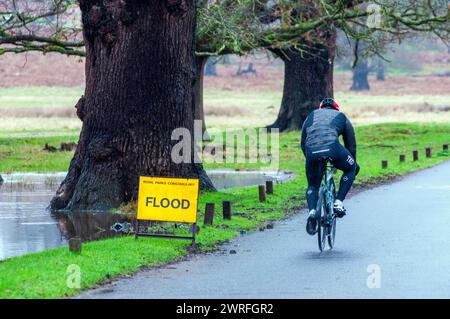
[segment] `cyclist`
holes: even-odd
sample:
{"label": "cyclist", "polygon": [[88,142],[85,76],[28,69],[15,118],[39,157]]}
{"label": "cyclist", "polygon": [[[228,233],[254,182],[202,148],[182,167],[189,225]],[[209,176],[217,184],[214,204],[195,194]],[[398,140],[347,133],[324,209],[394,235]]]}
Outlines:
{"label": "cyclist", "polygon": [[[307,224],[307,231],[310,235],[314,235],[317,230],[316,207],[318,200],[318,193],[324,172],[324,166],[322,158],[330,158],[335,167],[343,171],[343,175],[340,181],[339,189],[334,204],[334,211],[337,217],[341,218],[345,216],[346,212],[343,202],[354,181],[355,177],[359,171],[359,166],[356,162],[356,144],[354,128],[344,113],[341,112],[339,106],[333,98],[325,98],[320,104],[318,109],[315,110],[308,115],[302,127],[301,147],[306,160],[306,174],[308,185],[306,195],[309,212]],[[339,143],[339,136],[342,135],[345,147]]]}

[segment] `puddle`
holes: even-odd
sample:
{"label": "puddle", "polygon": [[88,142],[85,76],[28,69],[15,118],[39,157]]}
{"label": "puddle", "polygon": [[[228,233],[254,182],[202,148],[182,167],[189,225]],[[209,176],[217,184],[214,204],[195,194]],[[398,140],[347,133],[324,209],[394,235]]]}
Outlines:
{"label": "puddle", "polygon": [[[3,182],[0,187],[0,261],[11,257],[44,250],[66,245],[69,238],[79,236],[83,241],[96,240],[107,237],[122,235],[127,231],[131,221],[122,215],[106,213],[49,213],[46,209],[49,202],[66,173],[45,174],[29,173],[17,173],[13,174],[2,174]],[[207,171],[217,189],[263,184],[267,179],[276,182],[281,182],[291,178],[290,174],[270,172],[219,170]],[[115,225],[117,231],[110,228]]]}

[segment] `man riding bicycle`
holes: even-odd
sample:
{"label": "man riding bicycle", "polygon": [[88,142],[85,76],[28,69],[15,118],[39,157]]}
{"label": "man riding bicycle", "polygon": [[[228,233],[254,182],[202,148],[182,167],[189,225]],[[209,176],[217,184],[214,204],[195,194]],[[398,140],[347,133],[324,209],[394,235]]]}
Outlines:
{"label": "man riding bicycle", "polygon": [[[355,178],[359,171],[359,166],[356,162],[356,144],[354,128],[344,113],[341,112],[338,104],[331,98],[326,98],[320,104],[319,109],[315,110],[309,114],[304,123],[302,128],[301,147],[306,160],[306,175],[308,183],[308,188],[306,194],[309,212],[307,224],[307,231],[310,235],[314,235],[317,230],[316,206],[318,201],[318,194],[324,171],[324,158],[329,158],[335,167],[343,172],[336,198],[334,202],[334,211],[337,217],[341,218],[345,216],[346,212],[343,202],[352,185]],[[339,136],[342,135],[345,147],[339,143]]]}

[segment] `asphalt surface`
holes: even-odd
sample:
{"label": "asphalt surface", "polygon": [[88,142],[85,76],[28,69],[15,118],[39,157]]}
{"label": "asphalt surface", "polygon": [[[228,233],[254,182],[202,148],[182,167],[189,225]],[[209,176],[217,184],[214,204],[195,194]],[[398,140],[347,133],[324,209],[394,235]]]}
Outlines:
{"label": "asphalt surface", "polygon": [[[245,235],[222,247],[222,251],[208,255],[195,256],[185,261],[159,269],[140,272],[134,276],[94,290],[88,291],[78,297],[85,298],[348,298],[433,298],[450,297],[450,160],[440,165],[412,174],[395,183],[381,186],[357,194],[346,200],[347,216],[338,222],[335,249],[320,254],[317,247],[317,238],[307,235],[305,231],[306,214],[300,214],[276,224],[274,229]],[[236,250],[236,254],[230,254],[229,250]]]}

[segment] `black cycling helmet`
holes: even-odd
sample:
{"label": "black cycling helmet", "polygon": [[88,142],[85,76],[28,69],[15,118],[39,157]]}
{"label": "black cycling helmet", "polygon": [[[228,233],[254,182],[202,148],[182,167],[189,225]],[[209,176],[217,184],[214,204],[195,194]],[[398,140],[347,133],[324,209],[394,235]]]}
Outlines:
{"label": "black cycling helmet", "polygon": [[337,109],[335,110],[340,111],[340,107],[339,106],[335,100],[331,98],[326,98],[322,100],[319,106],[320,109],[323,108],[327,107]]}

